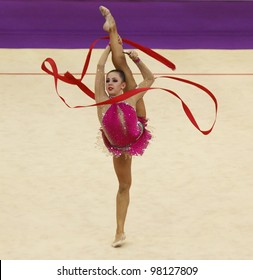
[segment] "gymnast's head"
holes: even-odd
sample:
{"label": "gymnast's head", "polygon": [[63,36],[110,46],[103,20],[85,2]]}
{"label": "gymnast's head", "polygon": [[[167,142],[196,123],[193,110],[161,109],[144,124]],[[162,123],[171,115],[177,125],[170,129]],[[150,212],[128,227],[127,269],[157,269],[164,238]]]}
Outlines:
{"label": "gymnast's head", "polygon": [[126,80],[124,72],[122,70],[114,69],[107,73],[106,78],[106,90],[109,95],[110,96],[114,97],[115,96],[122,94],[124,89],[126,86]]}

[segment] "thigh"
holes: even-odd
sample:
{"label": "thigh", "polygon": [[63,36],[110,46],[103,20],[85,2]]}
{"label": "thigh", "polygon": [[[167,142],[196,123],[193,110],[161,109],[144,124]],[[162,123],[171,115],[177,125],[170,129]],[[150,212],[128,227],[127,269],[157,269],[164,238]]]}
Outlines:
{"label": "thigh", "polygon": [[124,55],[116,56],[117,55],[113,56],[113,63],[115,68],[124,72],[126,79],[126,85],[127,83],[125,90],[124,90],[125,92],[136,88],[137,86],[137,85],[132,72],[130,68],[127,63],[126,59],[125,59]]}
{"label": "thigh", "polygon": [[131,169],[132,161],[132,157],[127,156],[127,158],[124,154],[119,157],[113,157],[113,159],[114,169],[118,179],[119,183],[130,184],[131,186],[131,179],[132,181],[131,174]]}
{"label": "thigh", "polygon": [[125,92],[131,90],[135,89],[137,86],[136,82],[133,76],[133,74],[131,70],[127,64],[125,67],[121,67],[124,68],[121,70],[125,73],[126,81],[126,85],[127,83],[125,90]]}

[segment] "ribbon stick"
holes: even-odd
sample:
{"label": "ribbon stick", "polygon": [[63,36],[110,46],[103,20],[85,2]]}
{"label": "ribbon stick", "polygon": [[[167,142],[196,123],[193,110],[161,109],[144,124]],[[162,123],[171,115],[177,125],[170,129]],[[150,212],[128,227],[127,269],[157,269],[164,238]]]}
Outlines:
{"label": "ribbon stick", "polygon": [[[58,79],[66,83],[78,86],[83,92],[91,98],[95,100],[95,95],[82,81],[82,80],[87,72],[93,48],[94,48],[98,41],[110,38],[106,36],[95,40],[91,45],[87,54],[81,76],[79,79],[75,78],[70,72],[66,72],[64,75],[60,75],[58,71],[57,66],[55,62],[52,58],[48,58],[44,60],[41,66],[42,70],[54,77],[55,91],[56,89],[57,94],[67,107],[72,108],[82,108],[112,104],[118,102],[123,101],[139,93],[151,90],[161,90],[170,93],[181,101],[183,109],[186,115],[190,121],[199,131],[205,135],[209,134],[212,130],[215,124],[217,116],[218,108],[218,103],[213,93],[205,87],[197,83],[184,79],[176,77],[168,76],[160,76],[156,78],[160,78],[173,79],[196,87],[208,94],[214,103],[215,107],[215,118],[213,124],[209,130],[201,130],[189,108],[180,97],[180,96],[173,91],[165,88],[156,87],[148,88],[139,88],[131,90],[111,99],[105,101],[100,103],[96,103],[89,105],[70,106],[65,100],[58,92]],[[127,39],[122,39],[123,42],[132,46],[142,51],[156,60],[160,62],[169,68],[173,70],[176,68],[174,64],[166,58],[154,51],[149,48],[143,46]],[[49,70],[46,65],[47,62],[50,65],[52,70]]]}

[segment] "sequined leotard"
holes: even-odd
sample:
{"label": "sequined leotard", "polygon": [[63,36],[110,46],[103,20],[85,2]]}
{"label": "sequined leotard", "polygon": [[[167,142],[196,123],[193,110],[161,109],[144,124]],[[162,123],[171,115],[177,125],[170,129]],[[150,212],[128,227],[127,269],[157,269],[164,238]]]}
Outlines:
{"label": "sequined leotard", "polygon": [[108,150],[115,156],[119,156],[123,153],[126,153],[130,155],[142,155],[147,147],[152,136],[150,132],[146,128],[147,120],[143,118],[137,117],[136,112],[134,108],[128,104],[124,102],[116,103],[111,105],[104,115],[102,119],[102,126],[101,130],[104,143]]}

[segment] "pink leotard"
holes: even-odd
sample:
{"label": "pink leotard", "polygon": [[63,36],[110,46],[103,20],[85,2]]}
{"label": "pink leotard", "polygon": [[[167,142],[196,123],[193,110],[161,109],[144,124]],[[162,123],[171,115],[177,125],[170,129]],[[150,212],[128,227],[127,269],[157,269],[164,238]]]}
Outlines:
{"label": "pink leotard", "polygon": [[111,105],[104,115],[102,121],[102,126],[101,130],[104,143],[108,150],[115,156],[119,156],[123,153],[126,153],[130,155],[142,155],[147,147],[151,138],[152,138],[151,133],[146,128],[147,120],[143,118],[137,117],[136,112],[134,108],[128,104],[124,102],[116,103]]}

